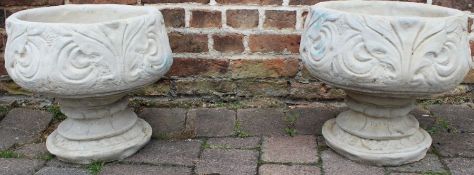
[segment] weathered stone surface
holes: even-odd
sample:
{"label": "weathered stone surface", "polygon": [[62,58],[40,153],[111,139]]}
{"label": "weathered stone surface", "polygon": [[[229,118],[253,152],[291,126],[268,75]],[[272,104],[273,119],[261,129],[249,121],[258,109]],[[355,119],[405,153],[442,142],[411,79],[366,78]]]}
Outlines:
{"label": "weathered stone surface", "polygon": [[419,172],[417,173],[425,172],[429,172],[444,173],[448,172],[443,167],[438,157],[434,154],[427,154],[423,159],[417,162],[396,167],[387,167],[388,170],[394,172],[414,172],[412,173]]}
{"label": "weathered stone surface", "polygon": [[434,105],[429,107],[429,109],[435,117],[439,117],[447,121],[451,126],[455,128],[460,132],[474,132],[474,116],[473,118],[474,111],[473,109],[467,106],[461,105]]}
{"label": "weathered stone surface", "polygon": [[197,161],[200,149],[201,141],[197,140],[183,141],[171,141],[155,140],[151,140],[144,148],[134,155],[130,157],[123,160],[125,162],[139,163],[158,164],[170,164],[192,166],[193,162]]}
{"label": "weathered stone surface", "polygon": [[316,138],[313,136],[295,136],[293,137],[265,137],[263,142],[262,149],[263,153],[262,156],[262,160],[266,162],[293,163],[316,163],[318,160],[318,155],[317,151]]}
{"label": "weathered stone surface", "polygon": [[237,119],[240,124],[240,129],[241,129],[251,135],[284,135],[286,134],[284,130],[286,128],[286,124],[284,120],[284,112],[279,109],[275,109],[267,108],[269,109],[255,108],[248,109],[237,109]]}
{"label": "weathered stone surface", "polygon": [[176,80],[175,83],[176,89],[176,93],[179,95],[216,95],[220,96],[226,94],[235,94],[236,88],[236,84],[235,82],[231,80],[207,79],[197,79],[195,80]]}
{"label": "weathered stone surface", "polygon": [[182,175],[191,174],[191,168],[186,167],[172,166],[162,166],[140,165],[130,165],[115,164],[111,165],[106,165],[103,169],[100,174],[103,175],[132,175],[130,174],[137,175]]}
{"label": "weathered stone surface", "polygon": [[237,85],[236,92],[237,90],[237,96],[244,96],[248,97],[255,96],[275,96],[279,97],[286,96],[288,93],[288,84],[286,80],[254,80],[242,79],[244,80],[239,80],[235,81]]}
{"label": "weathered stone surface", "polygon": [[33,143],[35,144],[30,144],[21,146],[21,147],[16,149],[15,152],[19,154],[28,158],[44,158],[44,157],[49,155],[49,152],[47,151],[45,143]]}
{"label": "weathered stone surface", "polygon": [[334,88],[325,84],[326,83],[316,82],[302,83],[292,80],[294,81],[290,81],[290,96],[291,98],[302,99],[312,100],[317,99],[342,99],[346,96],[345,95],[344,91],[341,89]]}
{"label": "weathered stone surface", "polygon": [[40,160],[20,159],[16,159],[10,158],[8,159],[0,158],[0,174],[5,175],[29,175],[33,174],[38,170],[39,170],[44,163],[44,161]]}
{"label": "weathered stone surface", "polygon": [[262,175],[320,175],[321,171],[319,167],[315,166],[297,165],[284,165],[270,164],[266,164],[259,167],[259,174]]}
{"label": "weathered stone surface", "polygon": [[44,167],[34,174],[37,175],[89,175],[88,171],[86,169],[72,168],[66,168],[48,167]]}
{"label": "weathered stone surface", "polygon": [[455,175],[472,175],[472,174],[474,171],[474,161],[473,159],[461,158],[449,158],[443,160],[451,171],[452,174]]}
{"label": "weathered stone surface", "polygon": [[8,149],[10,147],[15,144],[24,144],[29,142],[33,142],[34,140],[38,139],[42,131],[46,129],[48,125],[52,118],[52,115],[48,112],[30,109],[22,108],[16,108],[9,111],[5,118],[0,122],[0,150]]}
{"label": "weathered stone surface", "polygon": [[346,174],[357,175],[384,175],[384,169],[381,167],[369,166],[370,165],[361,164],[351,161],[343,157],[342,157],[331,150],[326,150],[324,151],[323,151],[321,156],[323,164],[323,170],[325,174],[334,175]]}
{"label": "weathered stone surface", "polygon": [[419,122],[420,127],[426,130],[428,130],[434,126],[436,122],[436,117],[432,116],[429,110],[422,108],[424,107],[418,106],[417,107],[409,113],[412,115],[414,115]]}
{"label": "weathered stone surface", "polygon": [[171,136],[175,136],[179,134],[185,130],[186,110],[181,108],[146,108],[138,115],[150,124],[153,130],[151,131],[153,132],[152,137],[156,138],[160,138],[164,135]]}
{"label": "weathered stone surface", "polygon": [[207,149],[203,151],[201,160],[197,163],[196,168],[196,174],[217,174],[240,175],[252,175],[256,174],[258,155],[258,151],[248,150],[234,150],[212,149]]}
{"label": "weathered stone surface", "polygon": [[230,110],[222,108],[204,108],[200,109],[193,109],[188,112],[188,117],[187,121],[189,121],[189,128],[193,128],[196,132],[197,136],[229,136],[233,134],[235,123],[235,115],[236,117],[235,111]]}
{"label": "weathered stone surface", "polygon": [[54,159],[48,161],[46,164],[47,167],[65,168],[77,168],[81,169],[82,168],[86,168],[86,166],[81,164],[74,164],[65,162],[60,160],[56,158],[52,158]]}
{"label": "weathered stone surface", "polygon": [[258,137],[248,137],[246,138],[211,138],[207,140],[207,144],[212,148],[216,148],[235,149],[249,149],[256,148],[259,146],[260,142],[260,138]]}
{"label": "weathered stone surface", "polygon": [[297,118],[295,126],[298,134],[315,134],[320,135],[324,122],[332,118],[335,118],[338,114],[346,109],[328,105],[327,105],[316,108],[296,108],[291,110],[287,112],[287,115],[296,115]]}
{"label": "weathered stone surface", "polygon": [[474,159],[474,134],[470,134],[466,133],[462,134],[440,133],[432,135],[433,139],[433,147],[439,152],[441,156],[450,157],[458,156],[467,157],[473,157]]}

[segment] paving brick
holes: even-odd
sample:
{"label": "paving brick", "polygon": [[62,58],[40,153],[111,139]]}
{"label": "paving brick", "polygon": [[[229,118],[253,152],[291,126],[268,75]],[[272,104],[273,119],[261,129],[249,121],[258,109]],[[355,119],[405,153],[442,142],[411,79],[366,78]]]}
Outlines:
{"label": "paving brick", "polygon": [[186,109],[178,108],[146,108],[138,115],[150,124],[152,128],[152,137],[159,138],[165,135],[173,137],[178,135],[185,131]]}
{"label": "paving brick", "polygon": [[196,174],[216,174],[239,175],[252,175],[256,174],[258,156],[258,152],[253,150],[235,150],[213,149],[207,149],[203,151],[201,158],[196,165]]}
{"label": "paving brick", "polygon": [[259,167],[259,174],[262,175],[320,175],[321,171],[319,167],[315,166],[297,165],[284,165],[270,164],[266,164]]}
{"label": "paving brick", "polygon": [[190,25],[191,27],[202,28],[220,28],[221,26],[221,12],[219,11],[212,11],[198,10],[194,10],[196,11],[192,11],[192,13],[190,21]]}
{"label": "paving brick", "polygon": [[314,134],[321,135],[322,125],[328,120],[337,116],[342,111],[346,110],[346,108],[338,107],[327,105],[316,108],[298,108],[292,109],[287,112],[288,115],[296,115],[297,118],[295,126],[298,134]]}
{"label": "paving brick", "polygon": [[318,160],[318,155],[316,142],[316,138],[313,136],[296,136],[292,137],[265,137],[262,146],[262,160],[266,162],[291,163],[316,163]]}
{"label": "paving brick", "polygon": [[259,147],[260,142],[260,138],[258,137],[237,138],[231,138],[227,137],[229,138],[211,138],[207,140],[207,144],[212,148],[216,148],[235,149],[251,149]]}
{"label": "paving brick", "polygon": [[420,160],[420,161],[409,164],[399,166],[395,167],[387,167],[388,170],[394,172],[402,172],[421,173],[425,172],[442,173],[447,173],[448,171],[444,169],[438,157],[434,154],[427,154],[424,159]]}
{"label": "paving brick", "polygon": [[287,35],[267,34],[259,34],[255,35],[250,35],[249,40],[249,47],[251,52],[274,53],[281,53],[286,52],[295,53],[299,53],[300,37],[300,35]]}
{"label": "paving brick", "polygon": [[195,161],[197,161],[199,152],[200,151],[201,141],[197,140],[183,141],[171,141],[155,140],[151,140],[144,148],[134,155],[130,157],[123,160],[125,162],[137,163],[160,164],[170,164],[179,165],[192,166]]}
{"label": "paving brick", "polygon": [[474,110],[471,108],[467,106],[461,105],[433,105],[435,106],[430,106],[429,109],[435,117],[439,117],[447,121],[451,126],[452,127],[456,128],[459,132],[474,132],[474,120],[473,113],[474,115]]}
{"label": "paving brick", "polygon": [[292,11],[274,10],[266,10],[265,13],[266,19],[265,17],[264,26],[266,28],[285,29],[294,29],[296,24],[296,11]]}
{"label": "paving brick", "polygon": [[284,120],[284,114],[282,110],[278,109],[269,108],[265,109],[261,108],[251,108],[247,109],[237,109],[237,120],[239,121],[241,129],[251,135],[284,135],[286,134],[284,130],[286,128],[286,124]]}
{"label": "paving brick", "polygon": [[228,136],[233,135],[234,128],[235,124],[235,115],[236,117],[235,111],[230,110],[221,108],[204,108],[200,109],[193,109],[188,112],[187,117],[187,121],[189,121],[189,128],[193,128],[196,132],[197,136],[206,136],[210,137],[215,136]]}
{"label": "paving brick", "polygon": [[239,34],[228,34],[224,35],[215,35],[213,36],[214,44],[214,49],[217,51],[225,53],[240,53],[244,51],[243,40],[243,35]]}
{"label": "paving brick", "polygon": [[78,164],[68,163],[60,160],[56,158],[54,158],[46,162],[46,167],[64,168],[71,168],[82,169],[86,168],[87,165]]}
{"label": "paving brick", "polygon": [[173,53],[196,53],[207,52],[208,50],[208,39],[207,35],[203,34],[188,34],[176,32],[172,32],[168,34],[169,38],[170,46],[172,50]]}
{"label": "paving brick", "polygon": [[185,25],[185,13],[184,9],[180,9],[162,9],[161,12],[163,15],[164,20],[166,28],[167,27],[172,27],[177,28],[184,27]]}
{"label": "paving brick", "polygon": [[87,175],[91,174],[85,169],[73,168],[64,168],[48,167],[44,167],[34,174],[37,175]]}
{"label": "paving brick", "polygon": [[44,158],[49,155],[49,153],[47,149],[45,143],[32,143],[34,144],[30,144],[24,145],[16,149],[15,152],[19,154],[28,158],[33,158],[31,159],[38,158]]}
{"label": "paving brick", "polygon": [[258,10],[243,9],[239,9],[237,10],[228,10],[226,11],[227,25],[234,28],[254,28],[258,27],[259,19],[259,14]]}
{"label": "paving brick", "polygon": [[208,4],[210,0],[142,0],[140,1],[144,4],[153,3],[195,3]]}
{"label": "paving brick", "polygon": [[0,158],[0,174],[5,175],[26,175],[33,174],[43,166],[44,162],[45,161],[40,160],[20,159],[9,158],[9,159]]}
{"label": "paving brick", "polygon": [[79,4],[137,4],[137,0],[69,0],[70,3]]}
{"label": "paving brick", "polygon": [[432,146],[438,151],[441,156],[450,157],[458,156],[474,158],[474,134],[470,134],[466,133],[462,134],[450,133],[438,133],[432,135],[433,141],[433,142]]}
{"label": "paving brick", "polygon": [[130,174],[137,175],[180,175],[191,174],[191,168],[186,167],[172,166],[162,166],[140,165],[133,165],[115,164],[111,164],[113,165],[108,165],[104,166],[104,167],[100,173],[102,175],[132,175]]}
{"label": "paving brick", "polygon": [[0,123],[0,150],[7,149],[15,144],[23,144],[35,141],[37,139],[40,137],[42,131],[46,129],[48,125],[52,118],[52,115],[48,112],[30,109],[24,108],[16,108],[11,110],[10,110],[3,120]]}
{"label": "paving brick", "polygon": [[474,171],[474,161],[473,159],[461,158],[449,158],[443,160],[451,171],[452,174],[455,175],[472,175],[472,174]]}
{"label": "paving brick", "polygon": [[[217,59],[210,59],[188,58],[174,58],[172,66],[170,70],[165,76],[171,77],[175,76],[180,77],[221,77],[225,76],[228,70],[229,64],[229,60]],[[206,42],[207,44],[207,37]]]}
{"label": "paving brick", "polygon": [[323,164],[323,171],[324,171],[326,175],[340,175],[344,174],[357,175],[384,175],[384,169],[381,167],[370,166],[365,164],[361,164],[351,161],[346,158],[342,157],[331,150],[327,150],[323,151],[321,156]]}
{"label": "paving brick", "polygon": [[271,77],[269,78],[286,77],[295,77],[298,71],[299,60],[290,58],[273,58],[271,59],[262,59],[254,60],[244,59],[232,60],[230,64],[230,70],[232,74],[232,78],[237,78],[235,79],[244,78],[266,78]]}

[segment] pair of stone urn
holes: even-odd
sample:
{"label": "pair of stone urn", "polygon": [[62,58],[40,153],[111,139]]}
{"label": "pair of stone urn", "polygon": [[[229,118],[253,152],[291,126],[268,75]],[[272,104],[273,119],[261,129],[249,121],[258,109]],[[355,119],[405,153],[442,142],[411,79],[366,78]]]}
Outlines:
{"label": "pair of stone urn", "polygon": [[[420,128],[417,120],[409,113],[414,107],[416,98],[446,91],[459,84],[470,68],[471,62],[467,36],[467,15],[458,10],[423,4],[387,1],[332,1],[318,3],[312,7],[305,23],[305,30],[302,36],[300,53],[304,64],[311,73],[322,81],[345,90],[347,94],[346,101],[349,110],[342,113],[335,119],[327,121],[323,127],[323,135],[331,148],[351,159],[378,165],[398,165],[412,162],[422,159],[431,144],[431,138],[427,132]],[[19,85],[34,92],[54,97],[59,101],[62,111],[68,116],[47,139],[47,149],[61,160],[77,163],[89,163],[93,161],[109,161],[122,159],[133,154],[149,141],[151,134],[151,127],[134,113],[127,105],[126,93],[156,81],[167,72],[173,61],[162,15],[154,7],[110,5],[68,5],[27,10],[13,14],[6,21],[8,40],[5,54],[6,68],[11,78]]]}

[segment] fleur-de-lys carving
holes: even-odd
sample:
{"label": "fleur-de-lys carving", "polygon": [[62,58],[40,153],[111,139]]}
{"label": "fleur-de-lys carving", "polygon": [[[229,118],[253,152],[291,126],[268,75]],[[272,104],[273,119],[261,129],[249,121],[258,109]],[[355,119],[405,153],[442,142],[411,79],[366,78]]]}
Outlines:
{"label": "fleur-de-lys carving", "polygon": [[465,16],[457,16],[442,18],[433,18],[429,20],[421,20],[411,17],[392,18],[383,16],[366,16],[357,14],[331,13],[324,10],[311,10],[306,22],[301,44],[301,54],[307,68],[320,79],[342,87],[350,86],[357,89],[369,89],[383,91],[414,91],[424,89],[419,93],[430,92],[439,92],[447,90],[460,83],[469,69],[471,62],[468,46],[467,29]]}

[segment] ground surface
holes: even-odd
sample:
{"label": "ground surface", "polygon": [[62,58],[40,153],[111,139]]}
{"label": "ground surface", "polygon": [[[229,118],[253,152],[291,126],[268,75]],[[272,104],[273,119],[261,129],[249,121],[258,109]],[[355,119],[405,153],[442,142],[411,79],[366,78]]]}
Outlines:
{"label": "ground surface", "polygon": [[[426,174],[433,175],[444,174],[465,175],[474,174],[474,110],[467,105],[436,105],[416,110],[412,113],[420,120],[421,126],[429,131],[433,138],[433,145],[425,159],[412,164],[395,167],[374,167],[350,161],[333,152],[325,145],[324,140],[320,135],[299,133],[298,130],[310,130],[317,125],[313,122],[303,122],[297,125],[296,135],[292,137],[284,134],[294,134],[288,130],[272,136],[273,132],[241,138],[237,136],[213,137],[200,136],[194,139],[174,140],[164,140],[154,139],[140,151],[136,154],[122,161],[106,163],[97,162],[90,165],[76,165],[64,163],[47,153],[44,142],[47,133],[53,129],[57,123],[57,116],[45,111],[18,108],[0,111],[0,174],[31,174],[54,175],[66,174],[71,175],[94,174],[109,174],[113,175],[128,174],[163,174],[167,175],[180,174],[256,174],[265,175],[269,174],[296,175],[312,174],[341,175],[395,174],[400,175]],[[265,117],[265,115],[274,115],[273,111],[282,110],[277,108],[270,108],[255,117]],[[217,131],[208,128],[203,130],[212,135],[218,135],[226,130]],[[316,118],[325,118],[317,115],[322,113],[311,113]],[[252,113],[252,108],[240,112]],[[243,137],[248,135],[242,133],[236,134]],[[222,111],[216,110],[217,113],[222,114]],[[256,113],[262,110],[254,109]],[[236,116],[240,115],[238,109]],[[259,128],[265,131],[267,128]]]}

